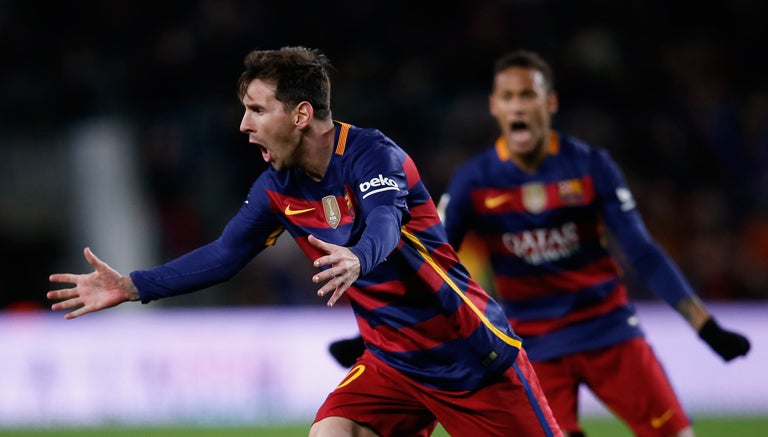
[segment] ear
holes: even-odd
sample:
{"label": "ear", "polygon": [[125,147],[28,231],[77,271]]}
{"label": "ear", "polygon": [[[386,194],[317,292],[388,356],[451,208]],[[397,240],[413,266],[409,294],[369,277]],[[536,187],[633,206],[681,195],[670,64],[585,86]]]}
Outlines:
{"label": "ear", "polygon": [[557,93],[553,90],[548,93],[547,98],[547,106],[550,113],[550,114],[554,114],[558,111],[559,105],[559,99]]}
{"label": "ear", "polygon": [[495,108],[496,110],[495,99],[493,93],[492,93],[488,95],[488,104],[489,112],[492,116],[496,117],[496,113]]}
{"label": "ear", "polygon": [[301,101],[296,107],[294,111],[294,123],[297,128],[301,130],[305,129],[308,127],[314,116],[314,109],[310,103],[306,101]]}

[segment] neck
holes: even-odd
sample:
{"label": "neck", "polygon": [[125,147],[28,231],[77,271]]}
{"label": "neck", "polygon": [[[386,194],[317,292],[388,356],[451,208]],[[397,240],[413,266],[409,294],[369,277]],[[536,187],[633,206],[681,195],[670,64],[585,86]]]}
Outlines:
{"label": "neck", "polygon": [[312,123],[303,136],[301,146],[304,150],[305,161],[301,167],[310,178],[316,181],[320,181],[324,176],[330,163],[334,148],[335,127],[332,120],[320,120]]}
{"label": "neck", "polygon": [[529,153],[523,154],[510,154],[510,159],[521,169],[529,173],[536,171],[546,157],[548,149],[548,144],[544,143],[544,144],[539,145]]}

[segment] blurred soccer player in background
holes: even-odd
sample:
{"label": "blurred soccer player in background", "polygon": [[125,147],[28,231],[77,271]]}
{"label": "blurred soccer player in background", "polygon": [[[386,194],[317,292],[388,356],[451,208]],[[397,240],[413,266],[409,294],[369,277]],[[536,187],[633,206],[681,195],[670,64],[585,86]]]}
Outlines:
{"label": "blurred soccer player in background", "polygon": [[53,274],[49,280],[76,286],[48,292],[49,300],[64,299],[52,305],[53,310],[72,309],[65,317],[69,319],[129,301],[147,302],[202,289],[229,279],[287,230],[319,271],[311,280],[321,285],[316,294],[329,297],[328,306],[332,306],[344,295],[349,298],[367,349],[356,365],[320,407],[309,433],[313,436],[429,436],[439,421],[451,435],[463,435],[469,430],[482,436],[561,436],[536,376],[501,307],[470,276],[447,241],[434,204],[410,156],[378,130],[360,128],[331,119],[329,61],[321,52],[301,47],[287,47],[279,50],[253,51],[247,57],[237,88],[245,110],[240,129],[271,166],[258,177],[238,213],[230,220],[217,240],[161,266],[122,275],[85,248],[85,257],[95,270],[89,274]]}
{"label": "blurred soccer player in background", "polygon": [[[606,247],[607,236],[616,239],[628,263],[649,288],[678,311],[705,342],[726,362],[748,353],[751,344],[743,335],[722,329],[707,310],[680,271],[648,233],[620,169],[607,152],[552,130],[551,122],[559,106],[550,65],[536,53],[522,50],[509,53],[496,60],[489,109],[502,133],[494,145],[459,168],[452,177],[438,207],[451,245],[458,250],[468,232],[480,237],[488,251],[497,297],[532,361],[560,427],[570,436],[584,436],[578,418],[578,389],[583,383],[639,436],[693,436],[692,426],[652,349],[646,341],[620,275],[619,264]],[[334,342],[329,349],[341,364],[348,364],[363,346],[359,338]]]}
{"label": "blurred soccer player in background", "polygon": [[502,133],[494,145],[455,171],[439,206],[451,246],[458,248],[468,230],[475,232],[485,241],[493,271],[496,293],[515,331],[521,336],[561,428],[572,436],[581,434],[577,414],[579,385],[585,384],[639,436],[693,436],[689,421],[660,365],[644,336],[621,279],[618,263],[605,246],[607,234],[616,240],[628,264],[652,291],[677,310],[697,333],[725,362],[747,354],[750,346],[745,336],[721,328],[675,265],[648,233],[621,171],[608,153],[553,130],[550,123],[559,106],[550,65],[536,53],[518,50],[498,58],[488,106]]}

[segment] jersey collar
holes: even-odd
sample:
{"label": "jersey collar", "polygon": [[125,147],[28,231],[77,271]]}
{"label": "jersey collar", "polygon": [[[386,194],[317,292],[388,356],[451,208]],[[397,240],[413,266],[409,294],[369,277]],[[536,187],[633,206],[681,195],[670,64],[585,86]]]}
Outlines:
{"label": "jersey collar", "polygon": [[[506,146],[506,142],[505,137],[501,136],[496,140],[495,147],[497,155],[501,161],[510,161],[510,153],[508,147]],[[548,155],[556,155],[559,151],[560,142],[560,138],[558,134],[554,130],[550,130],[548,150]]]}

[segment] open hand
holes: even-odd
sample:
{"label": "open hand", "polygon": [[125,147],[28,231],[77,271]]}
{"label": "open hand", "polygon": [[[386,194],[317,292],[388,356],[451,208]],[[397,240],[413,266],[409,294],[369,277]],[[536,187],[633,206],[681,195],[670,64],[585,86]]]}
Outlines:
{"label": "open hand", "polygon": [[84,248],[84,255],[89,264],[94,268],[94,272],[87,274],[72,274],[66,273],[52,274],[49,278],[50,282],[74,284],[75,287],[49,291],[46,296],[49,300],[61,300],[50,307],[55,311],[69,309],[75,309],[65,315],[65,319],[72,319],[88,313],[115,306],[126,301],[139,299],[138,293],[129,276],[124,276],[96,257],[89,248]]}
{"label": "open hand", "polygon": [[328,307],[332,307],[359,276],[361,271],[359,259],[347,248],[322,241],[311,235],[308,238],[308,242],[313,246],[327,254],[315,260],[313,264],[315,268],[320,268],[324,266],[330,266],[330,268],[325,269],[313,276],[312,280],[316,283],[327,281],[317,292],[318,296],[324,296],[330,292],[333,292],[327,303]]}

